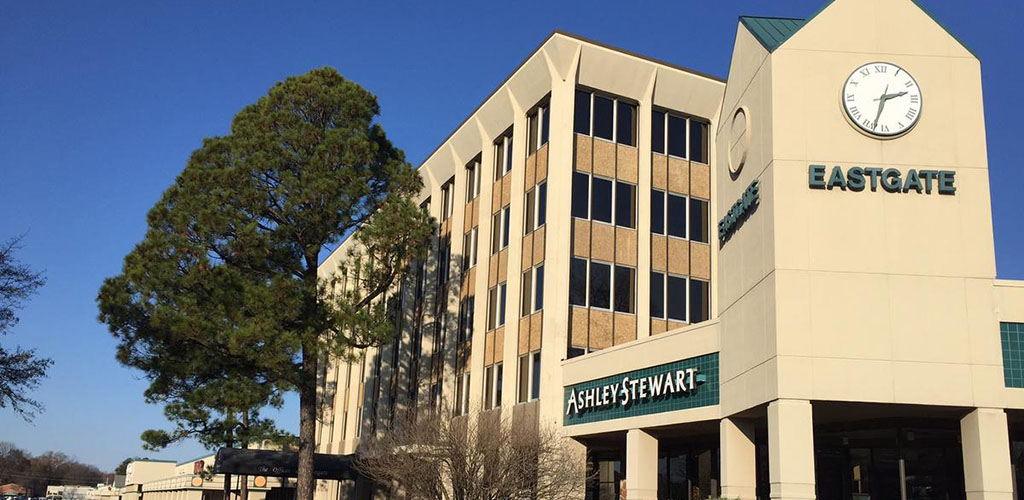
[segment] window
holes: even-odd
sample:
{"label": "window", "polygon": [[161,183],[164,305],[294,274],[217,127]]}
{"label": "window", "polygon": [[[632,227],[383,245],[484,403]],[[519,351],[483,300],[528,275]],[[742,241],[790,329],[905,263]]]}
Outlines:
{"label": "window", "polygon": [[589,303],[590,307],[606,309],[610,309],[611,281],[611,265],[597,262],[590,262],[590,268],[589,291]]}
{"label": "window", "polygon": [[574,132],[632,146],[636,145],[637,126],[636,111],[636,105],[618,98],[611,97],[579,89],[576,92],[574,118]]}
{"label": "window", "polygon": [[465,373],[457,375],[456,388],[456,395],[454,409],[454,417],[468,414],[469,397],[470,373]]}
{"label": "window", "polygon": [[667,132],[668,154],[675,157],[686,158],[687,147],[686,140],[686,119],[673,115],[667,115]]}
{"label": "window", "polygon": [[588,174],[580,172],[574,172],[573,176],[572,193],[572,216],[585,219],[589,218],[589,200],[590,178]]}
{"label": "window", "polygon": [[689,283],[689,290],[690,294],[689,303],[689,320],[691,324],[706,321],[710,316],[710,296],[709,283],[706,281],[690,278]]}
{"label": "window", "polygon": [[591,94],[583,90],[576,90],[575,94],[574,109],[574,132],[586,135],[590,135],[590,121],[591,99]]}
{"label": "window", "polygon": [[503,208],[502,243],[502,248],[506,248],[509,244],[510,238],[510,208],[507,206]]}
{"label": "window", "polygon": [[540,351],[535,351],[519,357],[518,361],[519,377],[518,382],[517,401],[520,403],[538,399],[540,390],[540,378],[541,366]]}
{"label": "window", "polygon": [[666,219],[667,223],[668,235],[685,239],[687,234],[686,229],[687,217],[686,219],[687,202],[685,197],[669,193],[668,198]]}
{"label": "window", "polygon": [[666,314],[669,320],[687,321],[687,303],[686,299],[687,287],[686,278],[669,275],[667,280],[666,293]]}
{"label": "window", "polygon": [[586,297],[587,275],[588,260],[572,257],[570,267],[570,292],[569,301],[571,305],[583,306],[587,306]]}
{"label": "window", "polygon": [[635,146],[635,139],[637,127],[636,118],[636,106],[632,104],[622,101],[617,101],[616,119],[617,127],[616,125],[617,136],[616,141],[621,144]]}
{"label": "window", "polygon": [[708,201],[691,198],[689,200],[690,215],[689,224],[689,238],[693,241],[707,243],[709,234],[709,224]]}
{"label": "window", "polygon": [[443,286],[448,280],[450,275],[451,259],[451,243],[450,236],[443,236],[439,242],[438,271],[438,285]]}
{"label": "window", "polygon": [[543,225],[546,221],[546,183],[543,183],[527,192],[524,207],[525,212],[524,219],[524,234],[528,234]]}
{"label": "window", "polygon": [[510,129],[494,142],[494,181],[499,180],[512,169],[512,130]]}
{"label": "window", "polygon": [[690,149],[690,159],[696,162],[707,163],[708,135],[708,126],[706,123],[697,121],[689,119],[690,135],[689,145]]}
{"label": "window", "polygon": [[614,279],[614,309],[616,312],[635,313],[635,269],[628,267],[616,265]]}
{"label": "window", "polygon": [[475,297],[469,296],[461,302],[459,316],[459,329],[458,342],[463,342],[472,340],[473,334],[474,312],[475,306]]}
{"label": "window", "polygon": [[509,245],[509,229],[508,225],[510,220],[510,207],[506,206],[501,210],[492,215],[492,232],[491,253],[495,254]]}
{"label": "window", "polygon": [[593,136],[609,140],[614,140],[614,100],[598,95],[594,95],[593,102]]}
{"label": "window", "polygon": [[505,282],[491,289],[488,294],[488,330],[492,330],[504,326],[505,322],[506,306],[506,296],[507,286]]}
{"label": "window", "polygon": [[501,395],[502,391],[501,387],[502,381],[503,363],[498,363],[485,368],[484,395],[483,405],[485,410],[501,407]]}
{"label": "window", "polygon": [[476,198],[480,192],[480,158],[479,156],[466,166],[466,184],[467,188],[466,201],[470,201]]}
{"label": "window", "polygon": [[592,177],[591,198],[591,220],[612,223],[612,181],[598,177]]}
{"label": "window", "polygon": [[616,181],[615,224],[619,226],[631,228],[635,228],[636,186],[620,181]]}
{"label": "window", "polygon": [[660,111],[652,111],[652,152],[665,154],[665,113]]}
{"label": "window", "polygon": [[665,193],[662,191],[652,189],[651,204],[651,232],[655,234],[664,234],[665,210]]}
{"label": "window", "polygon": [[454,176],[448,181],[442,185],[441,190],[442,205],[441,206],[441,222],[448,220],[451,216],[453,212],[454,194]]}
{"label": "window", "polygon": [[657,272],[651,272],[650,289],[650,315],[654,318],[664,318],[664,274]]}
{"label": "window", "polygon": [[548,105],[546,103],[539,106],[532,112],[528,116],[528,149],[527,154],[529,155],[534,153],[548,142],[548,127],[550,122]]}
{"label": "window", "polygon": [[535,268],[525,271],[522,276],[521,297],[521,316],[526,316],[542,309],[543,305],[543,264]]}
{"label": "window", "polygon": [[463,271],[467,270],[477,265],[478,259],[478,227],[474,227],[468,232],[464,234],[463,254]]}

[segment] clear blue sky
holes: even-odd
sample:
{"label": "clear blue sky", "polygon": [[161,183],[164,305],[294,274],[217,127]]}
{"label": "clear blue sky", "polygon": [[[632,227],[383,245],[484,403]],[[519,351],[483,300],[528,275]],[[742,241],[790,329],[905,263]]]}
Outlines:
{"label": "clear blue sky", "polygon": [[[738,14],[806,17],[818,9],[824,0],[762,1],[689,1],[641,2],[642,8],[626,8],[622,2],[573,2],[559,5],[519,2],[366,2],[350,5],[334,2],[4,2],[0,10],[0,239],[26,232],[23,260],[47,274],[49,283],[23,312],[21,324],[2,343],[34,347],[57,362],[36,396],[48,410],[30,425],[0,410],[0,436],[35,453],[57,449],[108,470],[130,454],[184,460],[204,453],[196,443],[187,443],[158,454],[142,452],[138,435],[147,428],[165,425],[160,408],[144,404],[139,375],[115,363],[113,340],[97,321],[94,298],[102,279],[119,272],[122,258],[144,234],[146,212],[174,178],[203,137],[225,133],[234,114],[284,77],[328,64],[377,94],[382,106],[382,122],[394,142],[417,164],[555,27],[708,73],[726,76]],[[982,58],[997,259],[1000,278],[1024,278],[1024,226],[1020,198],[1024,172],[1016,148],[1024,135],[1020,96],[1023,7],[1019,0],[984,1],[922,0],[925,5]],[[297,410],[292,399],[279,420],[287,429],[297,430]]]}

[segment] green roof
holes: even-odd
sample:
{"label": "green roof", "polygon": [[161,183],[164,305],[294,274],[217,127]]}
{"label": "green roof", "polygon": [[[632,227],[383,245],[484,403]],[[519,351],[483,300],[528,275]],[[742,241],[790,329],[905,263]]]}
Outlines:
{"label": "green roof", "polygon": [[748,30],[769,52],[772,52],[781,45],[806,24],[807,19],[791,18],[765,17],[741,16],[740,21]]}

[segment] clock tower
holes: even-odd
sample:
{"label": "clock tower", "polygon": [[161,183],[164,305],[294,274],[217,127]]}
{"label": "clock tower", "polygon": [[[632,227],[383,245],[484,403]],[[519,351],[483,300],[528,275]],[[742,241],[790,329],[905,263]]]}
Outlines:
{"label": "clock tower", "polygon": [[[1003,407],[1007,398],[1019,398],[1004,389],[994,281],[995,269],[980,67],[977,57],[912,0],[834,0],[808,20],[741,17],[716,137],[719,156],[715,167],[717,214],[728,217],[718,253],[718,301],[721,324],[723,444],[743,415],[767,410],[771,498],[815,498],[814,429],[838,404],[901,414],[912,405],[938,405],[961,408],[963,414]],[[722,496],[745,494],[741,471],[728,471],[736,461],[724,460]],[[973,439],[983,418],[964,419],[963,439]],[[758,198],[740,213],[735,209],[753,186]],[[1006,418],[995,426],[995,443],[1006,437]],[[993,493],[1008,485],[998,482],[976,487]],[[1007,463],[992,463],[991,470],[1008,474]],[[968,466],[968,493],[974,479]]]}

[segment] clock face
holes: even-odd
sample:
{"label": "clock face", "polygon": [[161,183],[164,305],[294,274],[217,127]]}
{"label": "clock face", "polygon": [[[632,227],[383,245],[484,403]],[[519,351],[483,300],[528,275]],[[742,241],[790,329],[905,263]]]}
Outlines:
{"label": "clock face", "polygon": [[922,107],[922,98],[921,91],[915,79],[901,67],[887,62],[873,62],[857,68],[847,79],[843,87],[842,104],[849,119],[862,131],[873,136],[889,138],[899,136],[909,131],[919,120]]}

